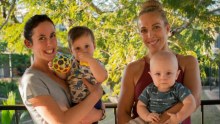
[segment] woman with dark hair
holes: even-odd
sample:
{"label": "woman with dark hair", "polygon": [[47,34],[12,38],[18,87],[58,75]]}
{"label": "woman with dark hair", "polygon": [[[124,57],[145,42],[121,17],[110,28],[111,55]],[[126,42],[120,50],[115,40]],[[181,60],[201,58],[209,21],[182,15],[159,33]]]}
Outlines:
{"label": "woman with dark hair", "polygon": [[[102,110],[98,110],[93,107],[98,101],[101,97],[103,92],[100,85],[92,85],[85,80],[82,82],[87,86],[90,93],[87,98],[78,104],[72,107],[70,95],[67,83],[63,80],[57,77],[55,73],[48,67],[48,62],[52,61],[56,54],[57,46],[57,42],[55,28],[53,21],[46,15],[35,15],[28,20],[25,25],[24,30],[24,36],[25,38],[24,43],[26,47],[32,50],[34,56],[34,60],[30,67],[26,70],[22,77],[21,81],[19,85],[19,90],[24,104],[27,108],[35,124],[44,124],[48,123],[53,124],[67,124],[92,123],[97,121],[102,118]],[[90,111],[91,118],[85,118]]]}

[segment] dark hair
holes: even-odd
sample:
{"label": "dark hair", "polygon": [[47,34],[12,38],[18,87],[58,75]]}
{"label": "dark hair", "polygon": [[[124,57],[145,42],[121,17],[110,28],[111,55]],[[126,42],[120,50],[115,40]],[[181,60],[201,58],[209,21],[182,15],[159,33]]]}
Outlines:
{"label": "dark hair", "polygon": [[142,4],[141,11],[139,13],[139,17],[144,14],[146,13],[153,12],[159,12],[164,22],[164,24],[168,24],[168,21],[166,16],[166,12],[164,11],[162,6],[160,2],[156,0],[148,0]]}
{"label": "dark hair", "polygon": [[82,36],[85,35],[90,35],[92,39],[93,44],[94,44],[95,38],[93,33],[92,30],[87,27],[83,26],[76,26],[72,28],[71,28],[68,33],[68,43],[71,50],[72,43],[75,43],[73,42]]}
{"label": "dark hair", "polygon": [[30,18],[26,23],[24,27],[24,35],[25,39],[26,39],[31,42],[32,42],[32,38],[31,38],[33,34],[33,29],[37,27],[40,23],[47,21],[52,23],[54,25],[53,21],[46,15],[42,14],[44,15],[35,15]]}

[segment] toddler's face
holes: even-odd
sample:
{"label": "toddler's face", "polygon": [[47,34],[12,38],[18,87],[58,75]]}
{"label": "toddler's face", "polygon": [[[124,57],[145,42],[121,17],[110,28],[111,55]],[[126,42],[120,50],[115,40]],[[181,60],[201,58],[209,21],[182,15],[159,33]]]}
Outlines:
{"label": "toddler's face", "polygon": [[171,86],[173,86],[178,76],[179,72],[175,66],[173,66],[173,62],[167,59],[167,60],[160,61],[159,59],[159,61],[155,61],[150,65],[151,67],[151,71],[149,72],[152,78],[155,85],[156,86],[157,86],[159,91],[164,92],[168,91],[169,90]]}
{"label": "toddler's face", "polygon": [[91,56],[93,56],[94,51],[95,47],[91,37],[90,35],[84,35],[74,41],[71,47],[71,49],[72,53],[77,60],[79,60],[78,53],[86,53],[90,55]]}

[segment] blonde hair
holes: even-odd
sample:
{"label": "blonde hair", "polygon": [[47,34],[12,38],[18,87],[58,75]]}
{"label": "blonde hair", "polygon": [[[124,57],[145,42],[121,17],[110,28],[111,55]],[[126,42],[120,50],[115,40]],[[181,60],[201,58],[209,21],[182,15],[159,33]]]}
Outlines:
{"label": "blonde hair", "polygon": [[157,0],[147,0],[147,1],[143,3],[141,7],[141,11],[139,13],[139,17],[144,14],[146,13],[153,12],[158,12],[162,18],[164,22],[165,25],[169,24],[168,23],[167,16],[166,18],[166,13],[163,9],[162,4]]}

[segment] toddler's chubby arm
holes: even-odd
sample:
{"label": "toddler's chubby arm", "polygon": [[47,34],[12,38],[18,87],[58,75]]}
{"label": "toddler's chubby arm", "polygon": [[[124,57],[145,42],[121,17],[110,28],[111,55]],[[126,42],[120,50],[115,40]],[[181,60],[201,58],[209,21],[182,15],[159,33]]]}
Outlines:
{"label": "toddler's chubby arm", "polygon": [[170,112],[166,113],[170,116],[170,119],[167,121],[170,121],[172,123],[179,123],[183,121],[184,120],[194,112],[196,108],[196,103],[194,98],[192,94],[189,95],[184,99],[182,103],[182,107],[176,114],[174,113],[168,113]]}
{"label": "toddler's chubby arm", "polygon": [[159,119],[159,114],[157,113],[151,113],[147,110],[147,106],[141,101],[139,100],[137,104],[137,110],[138,114],[140,117],[142,119],[146,122],[156,123],[159,122],[160,118]]}
{"label": "toddler's chubby arm", "polygon": [[90,69],[95,78],[98,82],[102,82],[106,80],[108,76],[107,72],[104,66],[100,64],[100,62],[87,53],[78,53],[78,54],[80,61],[85,62],[87,62]]}

